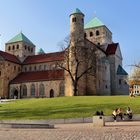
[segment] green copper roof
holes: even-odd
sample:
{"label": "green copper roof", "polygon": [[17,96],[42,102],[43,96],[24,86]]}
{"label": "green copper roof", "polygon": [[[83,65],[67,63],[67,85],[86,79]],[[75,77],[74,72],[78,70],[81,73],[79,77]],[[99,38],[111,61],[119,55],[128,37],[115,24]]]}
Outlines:
{"label": "green copper roof", "polygon": [[43,49],[41,47],[38,52],[38,54],[44,54],[45,53]]}
{"label": "green copper roof", "polygon": [[7,42],[8,43],[20,42],[21,41],[34,45],[22,32],[20,33]]}
{"label": "green copper roof", "polygon": [[79,14],[77,13],[83,14],[77,7],[72,13],[73,14]]}
{"label": "green copper roof", "polygon": [[103,24],[97,17],[95,17],[83,27],[85,28],[85,29],[97,27],[102,26],[104,26],[104,22]]}
{"label": "green copper roof", "polygon": [[123,67],[119,65],[117,71],[117,75],[128,75],[128,73],[122,68]]}

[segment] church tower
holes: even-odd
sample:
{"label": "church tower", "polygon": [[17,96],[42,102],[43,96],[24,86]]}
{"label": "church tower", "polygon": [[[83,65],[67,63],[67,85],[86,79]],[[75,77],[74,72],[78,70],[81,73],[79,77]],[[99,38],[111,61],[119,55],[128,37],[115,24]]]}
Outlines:
{"label": "church tower", "polygon": [[107,44],[112,44],[112,32],[107,28],[103,22],[96,17],[93,18],[93,19],[86,24],[85,23],[84,29],[85,27],[85,37],[89,40],[95,44],[100,46],[103,50],[106,50]]}
{"label": "church tower", "polygon": [[70,42],[71,42],[73,46],[77,45],[77,43],[79,44],[80,42],[80,45],[85,45],[83,44],[84,40],[84,14],[77,8],[70,16]]}
{"label": "church tower", "polygon": [[[70,44],[68,48],[68,58],[65,58],[70,60],[68,61],[67,62],[67,67],[69,67],[73,77],[76,79],[76,72],[78,60],[80,62],[80,66],[78,66],[77,75],[79,75],[84,71],[85,67],[84,61],[81,65],[80,59],[81,60],[83,60],[85,56],[84,53],[85,53],[84,32],[84,14],[77,8],[70,16]],[[65,72],[65,91],[66,96],[72,96],[74,95],[73,84],[72,80],[69,74],[70,73]],[[83,77],[79,79],[77,87],[77,95],[84,95],[86,89],[85,84],[86,86],[85,81],[86,83],[85,79],[86,79],[84,75]]]}
{"label": "church tower", "polygon": [[17,56],[18,59],[19,57],[19,59],[22,63],[27,56],[35,55],[35,46],[21,31],[19,34],[14,37],[5,44],[5,50],[6,52],[11,54]]}

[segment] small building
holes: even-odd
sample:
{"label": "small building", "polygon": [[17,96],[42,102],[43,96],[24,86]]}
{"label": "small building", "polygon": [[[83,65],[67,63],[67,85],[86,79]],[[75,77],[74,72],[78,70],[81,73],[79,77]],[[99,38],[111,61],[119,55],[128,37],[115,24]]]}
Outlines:
{"label": "small building", "polygon": [[133,80],[135,79],[131,80],[133,79],[129,80],[129,91],[130,95],[140,95],[140,80],[136,79],[138,80]]}

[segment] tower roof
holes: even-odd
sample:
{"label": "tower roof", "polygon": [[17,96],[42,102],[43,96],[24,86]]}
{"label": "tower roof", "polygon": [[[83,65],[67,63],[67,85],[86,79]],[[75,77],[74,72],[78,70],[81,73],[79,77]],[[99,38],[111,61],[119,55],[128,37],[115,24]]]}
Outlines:
{"label": "tower roof", "polygon": [[84,15],[81,11],[81,10],[77,8],[70,14],[83,14]]}
{"label": "tower roof", "polygon": [[18,34],[10,40],[6,43],[9,43],[20,42],[21,41],[34,45],[21,31],[19,34]]}
{"label": "tower roof", "polygon": [[97,27],[101,26],[105,26],[103,25],[105,24],[96,17],[95,16],[92,20],[87,23],[84,27],[85,29]]}
{"label": "tower roof", "polygon": [[38,52],[38,54],[44,54],[45,53],[43,49],[41,47]]}
{"label": "tower roof", "polygon": [[128,75],[128,73],[122,68],[123,67],[119,65],[117,71],[117,75]]}

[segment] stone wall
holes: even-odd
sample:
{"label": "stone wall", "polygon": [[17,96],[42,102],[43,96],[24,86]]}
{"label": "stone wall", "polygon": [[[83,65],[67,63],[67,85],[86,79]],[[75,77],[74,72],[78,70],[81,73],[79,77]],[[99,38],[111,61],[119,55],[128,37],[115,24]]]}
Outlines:
{"label": "stone wall", "polygon": [[[11,84],[10,87],[10,98],[14,98],[14,93],[16,89],[18,92],[18,98],[24,98],[39,97],[46,97],[50,98],[51,96],[53,97],[64,96],[64,93],[60,93],[62,92],[61,87],[62,85],[63,87],[63,92],[64,90],[64,84],[63,82],[65,81],[61,80],[56,80],[52,81],[45,81],[31,82],[23,83],[15,84]],[[43,85],[44,87],[43,92],[45,94],[41,94],[40,87],[40,85]],[[33,95],[31,90],[32,86],[33,84],[35,87],[35,91],[34,89],[35,93],[34,91],[35,94]],[[23,90],[23,87],[26,87],[26,92],[27,90],[26,96]],[[52,95],[50,95],[51,93],[51,89],[52,91]]]}
{"label": "stone wall", "polygon": [[[92,42],[93,43],[97,45],[101,45],[110,44],[112,43],[112,34],[109,29],[105,26],[101,26],[101,27],[92,28],[88,29],[85,30],[86,38]],[[96,31],[99,31],[99,35],[96,35]],[[92,36],[90,35],[91,31],[93,35]],[[103,49],[105,50],[104,46]]]}
{"label": "stone wall", "polygon": [[4,98],[5,96],[7,99],[8,95],[8,91],[9,87],[8,86],[10,81],[18,75],[21,71],[21,65],[7,61],[3,60],[3,62],[1,59],[0,64],[0,73],[1,71],[0,80],[0,88],[1,86],[0,91],[0,96]]}
{"label": "stone wall", "polygon": [[6,52],[14,55],[18,57],[21,61],[22,62],[26,57],[31,55],[35,55],[35,46],[34,45],[23,42],[16,42],[14,43],[9,43],[5,44],[5,50]]}

